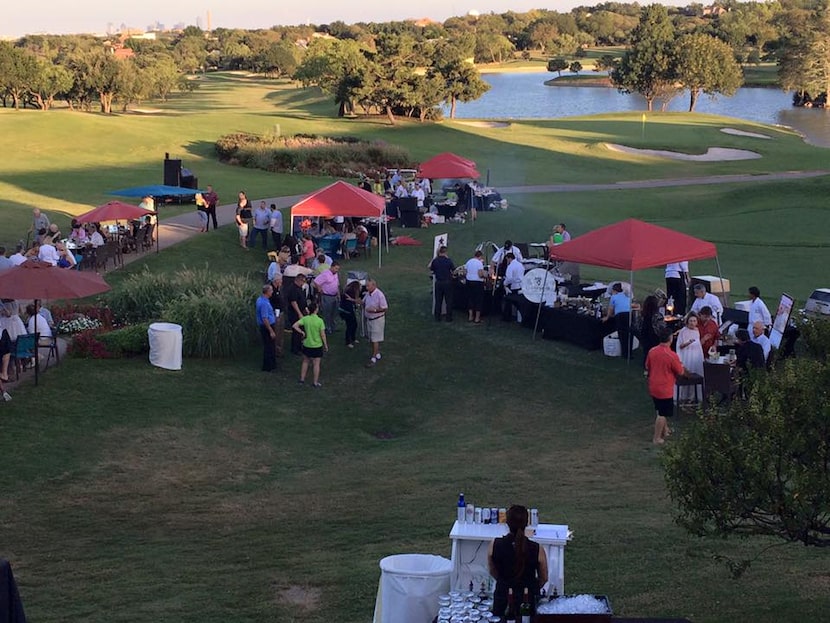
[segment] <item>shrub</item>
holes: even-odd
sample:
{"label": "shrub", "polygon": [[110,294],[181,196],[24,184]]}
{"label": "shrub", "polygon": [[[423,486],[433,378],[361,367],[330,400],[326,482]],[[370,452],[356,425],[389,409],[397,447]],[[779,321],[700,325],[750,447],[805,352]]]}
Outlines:
{"label": "shrub", "polygon": [[207,358],[236,356],[248,349],[255,331],[255,322],[253,314],[253,301],[249,288],[242,292],[216,288],[197,295],[193,292],[176,298],[165,307],[165,318],[183,327],[183,354],[186,356]]}
{"label": "shrub", "polygon": [[101,329],[92,329],[76,334],[73,338],[72,342],[68,350],[69,355],[74,357],[100,359],[112,358],[112,354],[102,342],[99,338],[101,337]]}
{"label": "shrub", "polygon": [[244,133],[235,133],[221,137],[215,144],[215,150],[221,161],[250,168],[255,168],[276,172],[286,172],[323,175],[338,177],[347,177],[363,174],[369,175],[385,167],[410,167],[414,163],[406,149],[379,141],[363,141],[355,137],[328,137],[300,134],[288,137],[260,136]]}
{"label": "shrub", "polygon": [[139,322],[149,320],[158,319],[165,304],[177,295],[176,283],[168,275],[150,272],[146,267],[144,271],[130,276],[119,289],[110,296],[110,304],[117,317],[128,322]]}
{"label": "shrub", "polygon": [[98,335],[98,339],[113,356],[134,356],[143,354],[149,352],[149,344],[148,333],[149,323],[140,323]]}
{"label": "shrub", "polygon": [[[198,357],[226,357],[238,354],[247,348],[256,331],[253,312],[255,294],[259,285],[244,275],[218,275],[208,269],[191,269],[185,267],[171,275],[150,273],[148,269],[130,277],[119,292],[112,297],[112,308],[126,319],[137,322],[147,322],[161,319],[181,325],[183,329],[183,355]],[[113,350],[122,339],[134,345],[138,337],[114,337]]]}
{"label": "shrub", "polygon": [[52,315],[54,322],[58,325],[65,321],[72,321],[77,319],[84,318],[100,323],[101,328],[109,329],[116,325],[113,311],[109,306],[102,304],[87,304],[68,303],[61,305],[50,306],[50,311]]}

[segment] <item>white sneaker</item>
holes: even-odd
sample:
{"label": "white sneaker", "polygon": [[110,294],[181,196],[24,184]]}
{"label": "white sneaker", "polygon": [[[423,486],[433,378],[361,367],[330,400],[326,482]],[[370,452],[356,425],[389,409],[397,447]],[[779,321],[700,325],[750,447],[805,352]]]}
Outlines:
{"label": "white sneaker", "polygon": [[381,359],[382,357],[381,353],[378,353],[378,354],[374,356],[374,358],[376,361]]}
{"label": "white sneaker", "polygon": [[3,400],[7,402],[12,400],[12,396],[7,392],[5,390],[2,394],[2,396]]}

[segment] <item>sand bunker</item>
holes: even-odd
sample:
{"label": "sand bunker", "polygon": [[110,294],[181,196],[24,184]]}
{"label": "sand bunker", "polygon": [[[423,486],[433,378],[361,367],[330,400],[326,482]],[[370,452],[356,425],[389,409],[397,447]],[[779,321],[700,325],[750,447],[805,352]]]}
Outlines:
{"label": "sand bunker", "polygon": [[474,127],[489,128],[505,128],[510,126],[510,123],[497,121],[458,121],[458,123]]}
{"label": "sand bunker", "polygon": [[160,114],[164,112],[162,109],[152,108],[133,108],[129,110],[134,113],[143,114]]}
{"label": "sand bunker", "polygon": [[751,132],[744,131],[732,128],[723,128],[719,130],[726,134],[744,137],[756,138],[770,140],[772,139],[772,137],[762,134]]}
{"label": "sand bunker", "polygon": [[703,161],[707,162],[720,161],[745,160],[761,158],[760,154],[746,150],[722,148],[713,147],[708,149],[705,154],[695,155],[663,150],[638,149],[614,144],[605,144],[611,150],[630,154],[659,157],[687,161]]}

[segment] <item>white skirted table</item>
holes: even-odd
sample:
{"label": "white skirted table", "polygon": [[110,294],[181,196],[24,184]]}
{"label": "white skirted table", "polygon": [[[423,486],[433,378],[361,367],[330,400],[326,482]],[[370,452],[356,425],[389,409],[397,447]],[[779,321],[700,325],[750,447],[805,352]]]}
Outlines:
{"label": "white skirted table", "polygon": [[[452,589],[467,590],[471,581],[476,591],[483,582],[489,586],[491,579],[488,568],[487,555],[490,541],[508,534],[507,524],[487,524],[461,523],[456,520],[449,535],[452,542],[451,558],[453,569],[450,579]],[[554,586],[560,595],[564,595],[564,548],[571,536],[567,525],[540,524],[534,528],[528,527],[527,532],[529,538],[543,547],[547,556],[549,572],[549,580],[544,588],[549,594]]]}

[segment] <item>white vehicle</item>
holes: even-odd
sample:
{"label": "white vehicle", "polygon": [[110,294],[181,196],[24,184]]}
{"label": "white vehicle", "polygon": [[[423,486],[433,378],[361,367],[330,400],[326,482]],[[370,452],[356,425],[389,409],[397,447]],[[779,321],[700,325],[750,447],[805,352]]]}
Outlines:
{"label": "white vehicle", "polygon": [[813,291],[805,304],[804,311],[811,314],[830,315],[830,288],[820,288]]}

